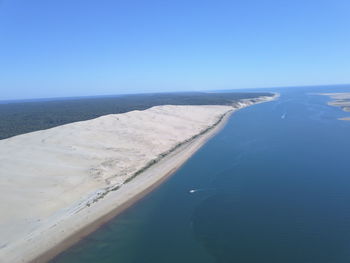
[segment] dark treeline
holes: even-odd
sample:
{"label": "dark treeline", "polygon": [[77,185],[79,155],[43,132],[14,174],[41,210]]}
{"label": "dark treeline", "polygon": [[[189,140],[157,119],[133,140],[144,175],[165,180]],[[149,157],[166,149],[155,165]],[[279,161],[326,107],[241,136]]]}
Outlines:
{"label": "dark treeline", "polygon": [[0,139],[8,138],[13,136],[30,132],[49,128],[73,122],[92,119],[103,115],[119,113],[123,113],[134,110],[142,110],[159,105],[230,105],[240,99],[272,95],[271,93],[208,93],[195,92],[191,93],[176,93],[146,94],[100,97],[93,97],[85,98],[48,100],[42,101],[13,102],[0,104]]}

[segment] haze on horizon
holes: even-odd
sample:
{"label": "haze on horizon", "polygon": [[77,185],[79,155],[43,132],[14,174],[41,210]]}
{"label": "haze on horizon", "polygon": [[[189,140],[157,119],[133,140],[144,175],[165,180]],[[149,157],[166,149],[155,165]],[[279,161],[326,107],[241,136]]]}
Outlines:
{"label": "haze on horizon", "polygon": [[279,1],[275,0],[263,1],[137,1],[83,1],[5,0],[0,2],[0,83],[1,91],[0,100],[54,97],[85,96],[93,95],[226,89],[263,87],[338,84],[350,83],[350,33],[350,2],[345,0]]}

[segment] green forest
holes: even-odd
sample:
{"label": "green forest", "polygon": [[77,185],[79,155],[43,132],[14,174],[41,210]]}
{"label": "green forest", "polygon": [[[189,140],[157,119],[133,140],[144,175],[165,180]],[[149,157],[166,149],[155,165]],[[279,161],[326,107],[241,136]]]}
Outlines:
{"label": "green forest", "polygon": [[80,98],[73,98],[15,102],[2,102],[0,105],[0,139],[8,138],[17,135],[44,129],[46,129],[61,125],[78,121],[89,120],[104,115],[110,114],[123,113],[134,110],[144,110],[151,107],[159,105],[231,105],[240,99],[251,98],[255,98],[261,96],[271,96],[274,94],[268,93],[240,93],[236,92],[226,93],[215,93],[187,92],[185,93],[169,93],[128,95]]}

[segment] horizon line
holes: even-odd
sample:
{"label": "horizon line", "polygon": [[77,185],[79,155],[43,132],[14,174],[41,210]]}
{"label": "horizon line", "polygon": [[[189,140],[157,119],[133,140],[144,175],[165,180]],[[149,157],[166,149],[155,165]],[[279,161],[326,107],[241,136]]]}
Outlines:
{"label": "horizon line", "polygon": [[85,99],[89,98],[108,97],[129,96],[134,95],[139,95],[162,94],[185,93],[208,93],[230,91],[234,91],[236,90],[241,92],[245,90],[248,92],[253,90],[262,89],[273,89],[296,88],[304,88],[336,86],[350,86],[350,83],[345,83],[341,84],[322,84],[304,85],[298,86],[300,85],[280,86],[265,87],[243,88],[218,89],[208,90],[200,90],[178,91],[157,91],[129,93],[104,94],[88,95],[65,96],[49,97],[37,97],[29,98],[7,99],[0,99],[0,104],[4,104],[14,102],[48,101],[63,100]]}

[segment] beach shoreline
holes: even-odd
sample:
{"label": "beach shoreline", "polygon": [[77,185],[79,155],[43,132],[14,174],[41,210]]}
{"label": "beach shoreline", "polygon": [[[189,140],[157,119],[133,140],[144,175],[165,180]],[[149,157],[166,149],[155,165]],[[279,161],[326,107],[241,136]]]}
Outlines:
{"label": "beach shoreline", "polygon": [[197,134],[194,138],[171,151],[157,162],[148,167],[136,176],[138,177],[125,183],[115,191],[113,189],[103,196],[103,200],[99,200],[95,203],[75,212],[65,214],[53,225],[51,221],[51,229],[46,228],[35,231],[30,235],[17,243],[16,248],[22,252],[16,254],[12,251],[5,252],[4,258],[14,262],[33,262],[37,263],[49,261],[93,232],[142,198],[165,181],[175,172],[197,151],[209,140],[223,128],[232,114],[239,109],[259,103],[270,101],[277,98],[278,94],[273,97],[268,97],[252,100],[246,100],[226,111],[216,124],[215,122],[213,127],[208,127],[203,134]]}
{"label": "beach shoreline", "polygon": [[127,200],[123,203],[99,218],[74,233],[62,241],[54,247],[46,251],[30,261],[32,263],[47,262],[51,260],[67,249],[97,230],[102,226],[136,203],[148,194],[157,188],[186,163],[186,161],[208,141],[224,127],[234,111],[233,110],[225,114],[223,118],[214,128],[197,138],[181,146],[168,156],[152,167],[150,167],[148,171],[143,173],[150,173],[164,165],[164,161],[174,162],[173,158],[177,156],[176,165],[166,173],[159,176],[142,190]]}
{"label": "beach shoreline", "polygon": [[[171,170],[162,176],[156,181],[130,199],[121,206],[116,208],[112,211],[91,224],[86,226],[82,229],[67,239],[62,242],[50,251],[47,251],[35,259],[30,263],[47,262],[62,253],[67,249],[83,239],[114,218],[140,200],[148,194],[157,188],[166,181],[191,158],[191,156],[197,152],[200,148],[224,128],[233,113],[246,107],[252,106],[261,103],[267,102],[278,99],[279,94],[275,93],[272,99],[258,101],[248,105],[241,106],[236,109],[234,108],[230,111],[224,114],[223,118],[211,129],[197,138],[183,145],[173,153],[164,158],[172,158],[173,156],[178,154],[183,155],[180,162]],[[150,169],[157,169],[156,164]]]}
{"label": "beach shoreline", "polygon": [[[47,262],[51,260],[67,249],[86,237],[127,209],[141,199],[158,187],[164,182],[169,179],[171,175],[175,173],[182,165],[210,139],[223,129],[230,117],[235,111],[233,110],[227,112],[222,119],[215,127],[199,137],[181,146],[158,163],[151,167],[149,169],[138,176],[145,176],[144,173],[152,173],[157,170],[162,168],[159,166],[164,166],[164,161],[170,162],[174,162],[174,157],[176,157],[174,166],[171,170],[167,169],[168,171],[164,174],[154,177],[152,181],[149,181],[149,185],[145,186],[142,190],[126,200],[121,204],[82,228],[64,239],[55,246],[29,261],[31,263],[36,263]],[[109,199],[109,196],[105,197]]]}

